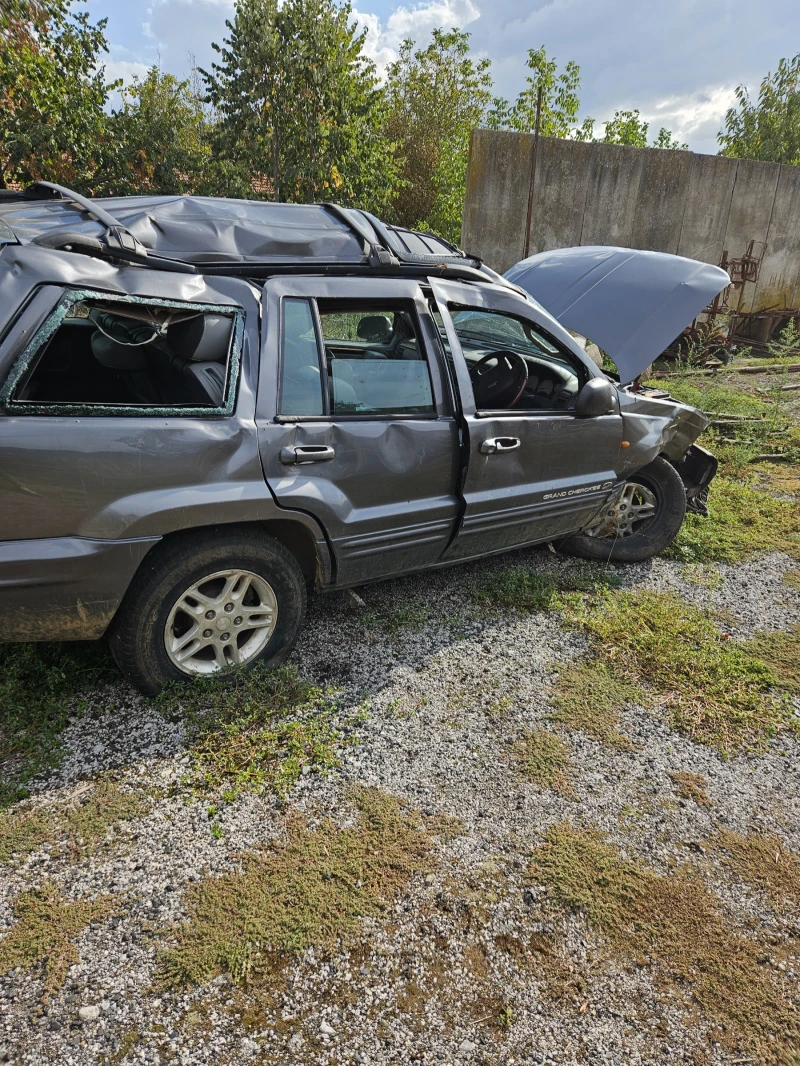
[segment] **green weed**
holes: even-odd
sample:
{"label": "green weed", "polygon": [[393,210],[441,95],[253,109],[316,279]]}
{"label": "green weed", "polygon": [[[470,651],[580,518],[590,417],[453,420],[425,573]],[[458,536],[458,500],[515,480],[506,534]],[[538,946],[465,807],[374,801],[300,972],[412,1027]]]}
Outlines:
{"label": "green weed", "polygon": [[627,704],[643,704],[646,700],[646,695],[639,686],[614,672],[607,664],[597,659],[575,662],[559,669],[557,681],[550,695],[553,710],[551,720],[570,729],[584,731],[606,746],[629,751],[633,749],[632,741],[619,731],[620,711]]}
{"label": "green weed", "polygon": [[784,572],[782,576],[783,583],[788,587],[796,590],[800,590],[800,569],[794,568]]}
{"label": "green weed", "polygon": [[723,864],[743,880],[761,890],[776,909],[790,908],[795,911],[800,902],[800,856],[790,851],[780,839],[773,835],[750,832],[745,836],[729,831],[721,831],[711,842],[721,854]]}
{"label": "green weed", "polygon": [[190,888],[184,901],[190,918],[176,931],[174,945],[160,955],[160,972],[164,985],[176,987],[202,983],[221,971],[240,983],[255,980],[280,963],[280,957],[314,946],[322,949],[334,947],[338,939],[354,931],[361,917],[380,914],[414,875],[433,870],[433,840],[418,814],[406,808],[398,800],[375,789],[357,788],[351,795],[358,817],[353,825],[342,829],[326,818],[312,829],[297,814],[288,819],[281,843],[262,853],[245,853],[239,870],[208,879]]}
{"label": "green weed", "polygon": [[621,581],[615,572],[590,563],[585,563],[555,573],[538,573],[518,564],[509,565],[490,572],[472,583],[473,597],[485,608],[496,611],[511,610],[526,612],[559,608],[562,601],[562,592],[589,591],[599,587],[617,587]]}
{"label": "green weed", "polygon": [[798,726],[785,702],[770,696],[776,677],[766,664],[743,647],[722,637],[711,614],[684,603],[677,595],[640,589],[613,593],[606,591],[571,603],[567,618],[586,632],[593,646],[616,676],[647,688],[649,695],[665,708],[672,726],[694,740],[715,746],[724,756],[737,750],[762,747],[777,731]]}
{"label": "green weed", "polygon": [[82,693],[118,679],[118,674],[106,649],[100,644],[43,643],[39,644],[9,644],[0,646],[0,781],[0,809],[28,796],[27,781],[57,764],[63,753],[61,734],[79,708],[78,701]]}
{"label": "green weed", "polygon": [[300,678],[294,667],[283,667],[277,670],[235,671],[229,674],[167,689],[157,700],[163,713],[182,716],[189,732],[193,768],[186,781],[197,790],[214,792],[222,789],[230,799],[242,791],[273,792],[284,797],[304,771],[324,772],[338,765],[337,751],[344,738],[339,727],[340,717],[335,691],[314,686]]}
{"label": "green weed", "polygon": [[514,752],[520,768],[526,777],[542,788],[550,789],[563,796],[570,798],[574,795],[572,783],[572,766],[569,747],[560,737],[544,728],[536,728],[524,733],[514,746]]}
{"label": "green weed", "polygon": [[58,886],[49,880],[37,888],[22,892],[13,903],[14,923],[9,931],[0,941],[0,976],[18,967],[29,969],[39,963],[43,963],[45,997],[61,988],[70,965],[80,960],[73,941],[93,922],[103,920],[114,912],[115,905],[112,897],[102,896],[93,900],[81,899],[74,901],[65,900]]}
{"label": "green weed", "polygon": [[614,950],[629,958],[648,960],[679,992],[684,991],[714,1025],[710,1036],[736,1052],[753,1055],[760,1063],[790,1066],[800,1043],[800,1021],[793,1004],[762,963],[760,946],[734,930],[713,894],[686,875],[660,876],[634,859],[627,858],[598,831],[563,823],[551,827],[532,859],[531,874],[546,884],[553,902],[583,915],[590,926],[605,937]]}
{"label": "green weed", "polygon": [[800,693],[800,625],[793,625],[789,631],[759,632],[751,639],[741,645],[746,652],[765,662],[772,672],[776,686],[794,694]]}

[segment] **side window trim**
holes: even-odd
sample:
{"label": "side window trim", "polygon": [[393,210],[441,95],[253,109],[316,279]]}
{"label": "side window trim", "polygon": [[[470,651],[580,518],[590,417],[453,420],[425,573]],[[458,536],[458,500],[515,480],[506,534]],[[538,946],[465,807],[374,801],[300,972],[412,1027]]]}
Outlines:
{"label": "side window trim", "polygon": [[[79,414],[85,417],[230,417],[234,412],[240,374],[244,336],[244,312],[239,305],[197,303],[156,298],[114,294],[86,289],[70,289],[65,292],[14,363],[0,389],[0,412],[35,417]],[[203,406],[139,405],[66,402],[39,404],[13,399],[13,393],[34,366],[74,305],[93,300],[126,305],[131,304],[230,316],[234,321],[227,364],[224,403],[220,406]]]}

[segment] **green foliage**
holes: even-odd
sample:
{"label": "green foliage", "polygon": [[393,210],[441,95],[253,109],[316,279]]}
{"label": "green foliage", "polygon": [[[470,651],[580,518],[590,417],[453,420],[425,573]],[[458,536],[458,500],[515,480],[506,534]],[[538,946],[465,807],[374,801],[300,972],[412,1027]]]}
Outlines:
{"label": "green foliage", "polygon": [[745,643],[744,647],[748,653],[765,662],[772,672],[775,679],[776,686],[794,694],[800,694],[800,625],[793,625],[789,631],[777,631],[759,632],[750,640]]}
{"label": "green foliage", "polygon": [[326,817],[313,830],[297,815],[289,817],[280,842],[263,853],[245,853],[239,870],[208,879],[188,890],[185,903],[189,918],[177,931],[174,946],[161,954],[161,973],[164,984],[177,987],[201,983],[223,971],[236,981],[247,982],[260,978],[282,954],[298,952],[312,945],[326,950],[334,947],[338,939],[354,931],[361,917],[380,914],[415,874],[431,871],[433,841],[417,814],[377,789],[357,788],[350,794],[358,814],[356,822],[343,829]]}
{"label": "green foliage", "polygon": [[31,778],[57,764],[62,754],[60,735],[77,709],[74,701],[81,692],[119,678],[106,649],[100,645],[46,643],[42,644],[8,644],[0,646],[0,803],[0,808],[27,796],[26,784]]}
{"label": "green foliage", "polygon": [[210,155],[206,134],[206,122],[201,102],[188,81],[181,81],[153,66],[143,80],[135,77],[129,86],[121,90],[122,106],[108,120],[108,141],[102,175],[102,192],[109,195],[122,195],[156,193],[177,195],[201,191]]}
{"label": "green foliage", "polygon": [[[631,110],[615,111],[614,118],[605,123],[605,131],[601,141],[608,143],[641,147],[647,147],[647,142],[649,123],[641,118],[639,109]],[[661,128],[652,145],[655,148],[681,150],[688,150],[688,145],[677,141],[667,129]]]}
{"label": "green foliage", "polygon": [[107,84],[99,56],[107,49],[104,19],[93,25],[87,12],[73,12],[73,0],[41,0],[37,3],[3,5],[0,15],[0,188],[11,182],[26,182],[42,179],[63,183],[82,190],[91,190],[104,143],[105,117],[103,109],[110,89],[117,86]]}
{"label": "green foliage", "polygon": [[386,117],[385,93],[378,82],[374,64],[363,54],[364,35],[351,26],[352,9],[348,3],[338,6],[335,0],[288,0],[280,6],[276,0],[238,0],[233,21],[225,22],[230,35],[222,45],[213,44],[219,58],[210,71],[200,71],[216,115],[211,145],[218,163],[213,179],[221,193],[299,202],[330,201],[380,211],[390,203],[396,172],[392,149],[382,133]]}
{"label": "green foliage", "polygon": [[762,81],[756,101],[752,101],[746,86],[740,85],[736,90],[738,106],[728,110],[725,119],[725,127],[718,135],[720,154],[738,158],[748,158],[796,165],[800,164],[800,52],[791,59],[781,58],[775,73],[768,73]]}
{"label": "green foliage", "polygon": [[561,594],[565,592],[590,591],[599,587],[615,587],[620,583],[616,573],[591,563],[581,563],[573,567],[556,572],[538,573],[518,564],[511,564],[490,572],[473,583],[472,591],[475,598],[485,609],[529,611],[556,609],[561,606],[562,600]]}
{"label": "green foliage", "polygon": [[114,912],[114,900],[107,895],[91,900],[80,899],[73,901],[65,900],[59,887],[51,881],[45,881],[37,888],[24,891],[13,901],[14,924],[0,941],[0,976],[18,967],[28,969],[39,963],[43,964],[45,997],[57,992],[64,982],[70,965],[80,961],[74,942],[90,923],[104,919]]}
{"label": "green foliage", "polygon": [[465,191],[467,160],[471,130],[481,124],[491,97],[490,61],[473,59],[469,53],[469,34],[454,28],[448,31],[435,29],[426,47],[416,48],[411,40],[402,42],[397,60],[387,70],[388,115],[385,129],[388,140],[394,143],[401,163],[394,213],[399,223],[428,229],[455,243],[460,239],[461,214]]}
{"label": "green foliage", "polygon": [[626,704],[646,702],[647,697],[640,687],[617,673],[606,663],[599,659],[572,663],[560,669],[557,680],[550,697],[553,708],[551,720],[570,729],[584,731],[606,746],[629,751],[634,749],[630,739],[619,731],[619,712]]}
{"label": "green foliage", "polygon": [[[790,318],[786,326],[781,330],[779,334],[770,341],[767,346],[770,358],[792,361],[800,359],[800,331],[797,327],[795,318]],[[800,124],[800,112],[797,120]]]}
{"label": "green foliage", "polygon": [[192,767],[186,782],[198,791],[221,792],[229,799],[243,791],[274,792],[284,797],[304,771],[324,772],[337,765],[337,751],[342,739],[339,729],[335,694],[306,683],[291,666],[269,671],[258,667],[195,680],[166,688],[156,701],[163,713],[181,716],[190,735]]}
{"label": "green foliage", "polygon": [[731,563],[768,551],[782,551],[800,559],[800,507],[795,499],[776,498],[746,482],[721,474],[712,483],[709,501],[710,516],[703,517],[689,513],[677,537],[664,553],[669,557],[693,563],[717,561]]}
{"label": "green foliage", "polygon": [[544,882],[554,902],[579,914],[622,955],[656,967],[660,981],[670,980],[677,992],[688,993],[693,1005],[715,1024],[714,1039],[731,1049],[752,1054],[756,1061],[773,1066],[791,1066],[800,1038],[800,1024],[793,1004],[762,962],[762,946],[733,929],[718,900],[700,884],[684,875],[661,876],[634,859],[626,857],[595,828],[576,828],[566,822],[551,827],[533,857],[530,873]]}
{"label": "green foliage", "polygon": [[556,59],[549,59],[543,46],[528,51],[526,86],[512,106],[506,99],[495,98],[486,119],[490,128],[515,130],[519,132],[533,132],[535,128],[538,91],[542,88],[542,101],[540,121],[540,135],[545,136],[592,140],[593,119],[586,119],[580,126],[576,126],[580,103],[580,66],[573,61],[568,61],[559,73]]}
{"label": "green foliage", "polygon": [[574,599],[567,616],[588,634],[593,648],[619,677],[647,688],[648,694],[663,706],[673,727],[696,741],[716,747],[723,756],[744,749],[760,748],[779,731],[798,728],[798,724],[785,702],[770,695],[776,679],[772,669],[745,647],[732,641],[719,631],[712,615],[687,604],[674,594],[642,589],[613,593],[603,590],[591,598]]}
{"label": "green foliage", "polygon": [[514,751],[520,768],[524,775],[540,787],[549,789],[567,798],[573,798],[572,774],[573,769],[568,745],[557,735],[544,728],[536,728],[524,733],[514,746]]}

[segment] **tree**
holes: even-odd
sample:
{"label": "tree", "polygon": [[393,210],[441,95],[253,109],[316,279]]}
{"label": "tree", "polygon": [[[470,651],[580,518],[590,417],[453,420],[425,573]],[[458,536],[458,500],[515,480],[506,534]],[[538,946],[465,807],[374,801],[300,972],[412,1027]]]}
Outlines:
{"label": "tree", "polygon": [[239,0],[233,21],[225,22],[230,35],[221,46],[213,44],[220,58],[210,72],[202,71],[209,103],[214,107],[214,153],[222,162],[216,164],[214,179],[220,191],[236,195],[269,195],[276,200],[300,201],[329,200],[383,210],[391,200],[396,168],[391,148],[382,133],[386,118],[385,96],[372,63],[363,53],[365,35],[351,26],[352,11],[348,2],[340,6],[331,0]]}
{"label": "tree", "polygon": [[107,48],[104,19],[92,26],[87,12],[73,12],[71,0],[39,0],[31,3],[18,0],[4,0],[0,21],[0,188],[12,183],[48,179],[90,191],[105,127],[104,107],[110,90],[118,85],[107,85],[99,57]]}
{"label": "tree", "polygon": [[800,52],[791,59],[781,59],[774,76],[770,71],[761,82],[757,101],[753,102],[746,87],[742,84],[735,89],[738,106],[728,110],[725,119],[725,127],[718,135],[721,155],[800,165]]}
{"label": "tree", "polygon": [[[629,111],[615,111],[613,119],[606,122],[604,136],[600,138],[601,142],[641,147],[647,147],[647,142],[649,123],[641,118],[639,110]],[[687,150],[689,146],[676,140],[670,131],[662,127],[651,146],[655,148],[678,150]]]}
{"label": "tree", "polygon": [[540,135],[591,141],[593,133],[593,120],[588,118],[576,126],[580,103],[580,66],[570,60],[559,74],[556,60],[548,58],[545,46],[528,51],[526,86],[512,106],[506,99],[495,98],[487,119],[490,128],[515,130],[521,132],[535,131],[538,90],[542,88],[542,100],[540,120]]}
{"label": "tree", "polygon": [[397,145],[400,167],[395,216],[401,224],[428,229],[454,242],[459,241],[470,135],[474,128],[481,125],[491,98],[490,60],[472,60],[469,51],[469,34],[454,28],[449,31],[434,29],[428,46],[416,49],[410,39],[402,43],[397,60],[387,70],[389,114],[386,130],[388,139]]}
{"label": "tree", "polygon": [[196,191],[201,187],[210,152],[206,139],[206,124],[201,100],[188,81],[181,81],[153,66],[144,79],[134,78],[132,84],[121,90],[122,107],[110,117],[105,164],[102,168],[104,191],[113,195],[140,193],[180,194]]}

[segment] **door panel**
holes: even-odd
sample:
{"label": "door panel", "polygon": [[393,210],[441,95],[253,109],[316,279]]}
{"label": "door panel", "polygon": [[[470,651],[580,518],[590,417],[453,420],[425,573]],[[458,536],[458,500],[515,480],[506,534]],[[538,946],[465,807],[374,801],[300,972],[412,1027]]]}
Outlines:
{"label": "door panel", "polygon": [[[332,545],[337,567],[337,585],[355,584],[437,563],[452,535],[458,512],[457,485],[459,447],[458,428],[445,398],[443,370],[437,359],[438,343],[418,284],[380,279],[297,279],[274,279],[265,286],[266,316],[257,420],[261,455],[267,481],[280,506],[308,511],[321,522]],[[321,415],[277,415],[277,384],[280,378],[284,301],[300,299],[342,301],[342,306],[367,300],[408,303],[416,309],[420,344],[430,368],[435,411],[426,416],[358,413],[332,416],[327,391],[323,386],[325,412]],[[371,397],[382,361],[366,357],[345,379],[349,396]],[[385,366],[396,378],[404,363],[387,360]],[[286,346],[288,359],[300,345],[297,337]],[[419,382],[401,401],[406,404],[419,392]],[[302,374],[287,362],[287,371],[302,381]],[[361,389],[361,379],[368,371],[370,390]],[[323,359],[319,367],[324,383],[328,369]],[[340,368],[343,360],[335,359],[331,366]]]}
{"label": "door panel", "polygon": [[[463,416],[469,439],[469,458],[463,484],[464,512],[458,534],[443,558],[458,559],[559,537],[585,526],[600,509],[618,480],[614,471],[622,438],[622,419],[617,413],[586,420],[564,411],[512,411],[484,414],[476,411],[468,369],[447,304],[515,315],[550,333],[551,325],[526,301],[512,293],[432,280],[431,284],[452,355],[454,375],[460,392]],[[587,377],[594,372],[586,365]]]}

